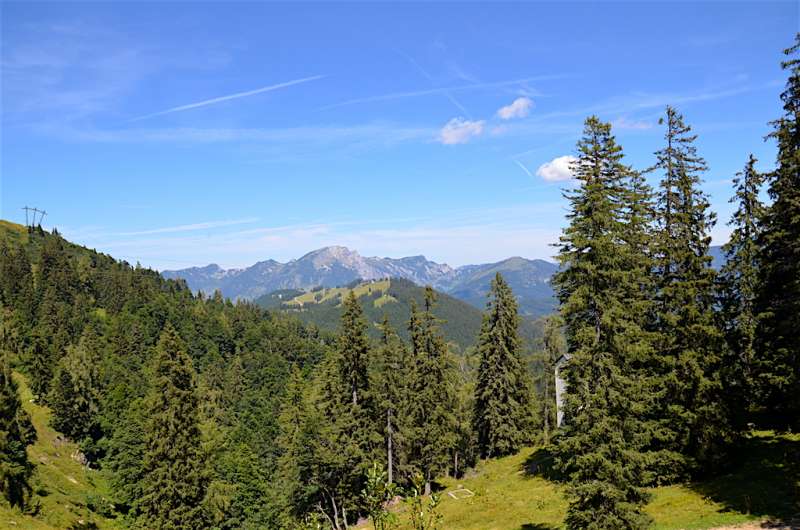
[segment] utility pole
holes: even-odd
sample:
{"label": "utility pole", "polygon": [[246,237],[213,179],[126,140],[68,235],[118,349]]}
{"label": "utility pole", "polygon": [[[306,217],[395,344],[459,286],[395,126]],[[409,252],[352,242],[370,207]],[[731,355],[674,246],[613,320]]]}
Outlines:
{"label": "utility pole", "polygon": [[[26,213],[26,226],[36,226],[36,214],[39,213],[43,215],[40,218],[40,225],[46,212],[45,211],[41,211],[36,208],[31,208],[27,207],[22,208]],[[29,225],[28,222],[28,211],[33,211],[33,216],[32,223]]]}

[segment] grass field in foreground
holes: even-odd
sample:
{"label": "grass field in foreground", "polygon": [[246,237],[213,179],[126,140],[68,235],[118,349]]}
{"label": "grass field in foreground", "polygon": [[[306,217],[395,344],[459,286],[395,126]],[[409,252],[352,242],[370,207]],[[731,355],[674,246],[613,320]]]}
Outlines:
{"label": "grass field in foreground", "polygon": [[[798,490],[800,475],[800,436],[761,431],[748,436],[735,453],[736,463],[729,472],[702,482],[653,488],[654,498],[646,510],[655,518],[655,528],[661,530],[695,529],[700,530],[767,519],[786,519],[797,517],[800,508]],[[527,448],[516,455],[481,463],[475,471],[460,479],[445,479],[438,482],[444,491],[454,491],[459,484],[475,493],[474,497],[453,499],[444,494],[441,512],[445,518],[440,528],[452,530],[549,530],[563,528],[568,502],[563,495],[563,487],[553,480],[552,460],[535,473],[529,473],[525,468],[547,456],[548,452],[541,448]],[[407,520],[404,513],[400,520]]]}

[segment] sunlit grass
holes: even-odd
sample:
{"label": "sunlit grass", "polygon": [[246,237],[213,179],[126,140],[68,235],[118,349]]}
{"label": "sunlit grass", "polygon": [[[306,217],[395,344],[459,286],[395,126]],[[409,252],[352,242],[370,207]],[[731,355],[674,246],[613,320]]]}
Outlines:
{"label": "sunlit grass", "polygon": [[[778,520],[796,517],[800,508],[798,493],[800,436],[791,434],[780,435],[765,431],[754,433],[744,440],[742,446],[735,456],[739,461],[729,472],[705,481],[653,488],[654,499],[645,510],[653,516],[657,530],[702,530],[769,519]],[[475,471],[458,480],[447,478],[438,482],[443,491],[454,491],[459,485],[474,492],[476,496],[454,499],[444,494],[440,512],[445,516],[441,528],[452,530],[543,530],[563,528],[568,504],[563,494],[563,486],[554,480],[551,460],[542,463],[534,474],[525,469],[535,462],[540,462],[549,454],[544,448],[525,448],[516,455],[480,463]],[[401,508],[401,520],[407,519]]]}
{"label": "sunlit grass", "polygon": [[95,528],[100,529],[119,528],[115,520],[101,517],[91,511],[85,504],[90,493],[105,494],[106,486],[101,473],[81,465],[74,457],[79,451],[76,445],[57,440],[58,434],[49,426],[50,416],[49,410],[30,401],[33,396],[23,375],[13,374],[19,385],[24,409],[29,413],[38,435],[38,441],[27,449],[29,457],[37,465],[33,481],[34,494],[32,506],[38,506],[36,515],[23,515],[17,510],[11,510],[6,503],[0,504],[0,526],[5,527],[11,521],[19,523],[15,528],[30,530],[48,529]]}

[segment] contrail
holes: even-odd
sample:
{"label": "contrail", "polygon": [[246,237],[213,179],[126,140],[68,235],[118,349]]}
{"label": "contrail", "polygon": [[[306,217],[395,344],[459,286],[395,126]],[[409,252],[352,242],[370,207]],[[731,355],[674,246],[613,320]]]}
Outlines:
{"label": "contrail", "polygon": [[248,219],[225,221],[209,222],[190,225],[156,229],[144,231],[124,233],[119,233],[107,234],[110,235],[118,235],[122,236],[139,235],[159,233],[173,232],[193,230],[212,228],[237,224],[254,222],[261,218],[248,218]]}
{"label": "contrail", "polygon": [[[392,46],[395,52],[403,56],[413,64],[415,68],[435,86],[439,89],[439,86],[430,74],[419,65],[413,58]],[[447,98],[457,107],[468,116],[471,121],[473,118],[467,110],[451,95],[447,89],[443,89],[442,91]]]}
{"label": "contrail", "polygon": [[535,180],[533,176],[526,167],[521,164],[516,158],[512,157],[512,160],[514,160],[528,175],[531,179]]}
{"label": "contrail", "polygon": [[128,123],[166,114],[174,112],[203,106],[219,102],[252,95],[310,81],[316,80],[327,76],[326,74],[312,77],[295,80],[266,87],[254,90],[236,94],[217,98],[197,103],[174,108],[164,111],[128,120],[121,123]]}

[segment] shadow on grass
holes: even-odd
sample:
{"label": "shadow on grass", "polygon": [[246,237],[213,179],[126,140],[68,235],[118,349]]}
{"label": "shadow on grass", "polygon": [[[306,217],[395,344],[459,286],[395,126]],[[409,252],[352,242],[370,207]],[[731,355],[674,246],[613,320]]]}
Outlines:
{"label": "shadow on grass", "polygon": [[797,518],[800,507],[800,436],[788,434],[779,435],[761,431],[753,434],[742,440],[733,451],[731,457],[735,464],[730,470],[716,477],[687,485],[695,492],[733,511],[782,520]]}
{"label": "shadow on grass", "polygon": [[524,471],[523,476],[527,478],[540,477],[548,480],[561,481],[565,476],[554,468],[556,453],[552,447],[548,448],[541,448],[532,453],[525,461],[522,466],[521,471]]}
{"label": "shadow on grass", "polygon": [[520,527],[520,530],[558,530],[558,527],[542,524],[535,524],[530,523],[524,524]]}

